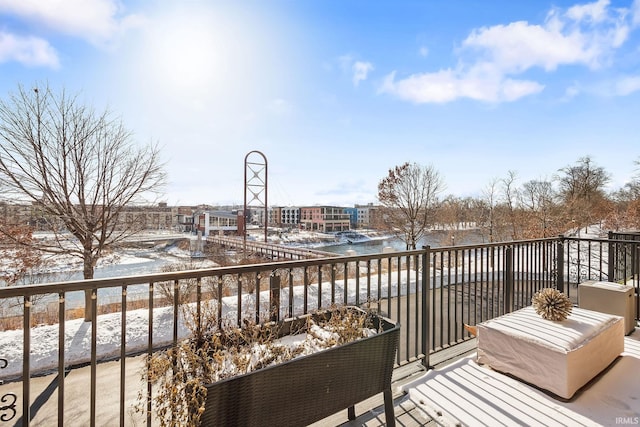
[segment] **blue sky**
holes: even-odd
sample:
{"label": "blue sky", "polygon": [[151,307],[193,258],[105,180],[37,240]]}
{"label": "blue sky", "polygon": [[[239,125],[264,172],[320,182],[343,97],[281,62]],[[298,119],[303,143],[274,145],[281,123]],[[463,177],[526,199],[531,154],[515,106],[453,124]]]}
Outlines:
{"label": "blue sky", "polygon": [[479,196],[493,180],[506,177],[510,170],[517,172],[519,185],[529,180],[551,178],[558,170],[588,155],[612,175],[610,189],[618,189],[634,175],[640,154],[640,0],[583,2],[548,1],[365,1],[321,0],[296,1],[48,0],[0,0],[0,97],[37,81],[81,93],[81,99],[99,109],[109,108],[122,119],[140,143],[158,142],[162,150],[169,178],[165,199],[170,204],[243,203],[244,156],[254,149],[265,153],[269,163],[269,204],[286,205],[376,203],[377,184],[393,166],[409,161],[436,167],[446,184],[445,195]]}

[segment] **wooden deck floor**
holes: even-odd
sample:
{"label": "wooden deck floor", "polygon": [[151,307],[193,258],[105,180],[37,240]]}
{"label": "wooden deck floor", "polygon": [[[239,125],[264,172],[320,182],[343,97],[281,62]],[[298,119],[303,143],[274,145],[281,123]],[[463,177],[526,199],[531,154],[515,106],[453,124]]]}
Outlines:
{"label": "wooden deck floor", "polygon": [[[410,400],[408,395],[402,391],[402,387],[425,374],[425,370],[419,361],[395,369],[393,377],[394,397],[394,410],[397,427],[439,426],[433,419],[425,417],[424,413],[417,408],[414,402]],[[378,427],[385,426],[385,418],[383,396],[380,394],[356,405],[356,419],[348,422],[347,409],[311,425],[313,427]],[[439,351],[431,355],[430,362],[435,370],[474,352],[476,345],[475,338]]]}
{"label": "wooden deck floor", "polygon": [[[418,365],[408,365],[398,369],[394,374],[394,408],[396,424],[401,427],[432,426],[493,426],[497,425],[582,426],[605,426],[626,423],[637,424],[640,417],[640,384],[637,380],[637,374],[640,367],[640,327],[625,339],[625,352],[606,369],[586,385],[569,401],[559,400],[543,390],[476,364],[474,360],[476,340],[465,342],[432,355],[433,370],[425,371]],[[365,401],[356,407],[357,420],[347,422],[346,410],[312,425],[315,427],[355,426],[364,427],[385,426],[383,404],[381,395]]]}

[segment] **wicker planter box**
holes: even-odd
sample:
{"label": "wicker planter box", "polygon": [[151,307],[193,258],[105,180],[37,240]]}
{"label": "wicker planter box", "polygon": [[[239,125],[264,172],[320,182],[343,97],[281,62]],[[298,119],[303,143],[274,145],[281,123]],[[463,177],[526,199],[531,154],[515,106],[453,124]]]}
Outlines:
{"label": "wicker planter box", "polygon": [[[355,419],[354,405],[378,393],[384,393],[386,425],[395,426],[391,387],[391,379],[399,337],[400,326],[383,317],[374,316],[374,327],[383,331],[372,336],[242,375],[207,385],[207,399],[201,420],[203,426],[304,426],[348,408],[348,419]],[[287,335],[289,330],[296,330],[297,322],[306,322],[303,317],[282,322],[281,336]],[[351,306],[349,310],[360,310]],[[323,314],[312,314],[317,317]]]}

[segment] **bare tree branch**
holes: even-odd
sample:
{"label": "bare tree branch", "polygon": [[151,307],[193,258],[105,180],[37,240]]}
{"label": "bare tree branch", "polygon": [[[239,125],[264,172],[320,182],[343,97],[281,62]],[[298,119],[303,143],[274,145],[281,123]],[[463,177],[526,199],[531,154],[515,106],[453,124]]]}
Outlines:
{"label": "bare tree branch", "polygon": [[77,95],[72,96],[63,91],[55,94],[47,85],[36,86],[32,91],[21,86],[0,103],[0,187],[7,198],[30,202],[41,209],[42,218],[47,221],[55,236],[53,243],[39,243],[39,250],[77,256],[84,261],[84,278],[92,279],[96,263],[106,249],[114,246],[138,230],[134,223],[121,220],[123,209],[160,193],[164,186],[165,174],[158,147],[154,145],[139,147],[134,145],[131,132],[125,128],[122,122],[108,111],[98,113],[80,102]]}
{"label": "bare tree branch", "polygon": [[440,176],[433,166],[423,167],[415,163],[406,163],[389,170],[388,176],[378,184],[378,199],[384,208],[383,217],[384,225],[406,243],[407,248],[415,249],[419,240],[424,236],[433,221],[433,211],[437,202],[438,195],[443,191],[444,185]]}

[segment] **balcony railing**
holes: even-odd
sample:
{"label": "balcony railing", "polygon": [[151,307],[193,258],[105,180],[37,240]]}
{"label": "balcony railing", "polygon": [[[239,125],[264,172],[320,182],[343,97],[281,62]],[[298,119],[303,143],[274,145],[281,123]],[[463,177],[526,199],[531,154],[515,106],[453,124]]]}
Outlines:
{"label": "balcony railing", "polygon": [[[470,339],[463,324],[475,324],[528,305],[534,293],[545,287],[557,287],[576,301],[578,283],[588,280],[606,280],[632,284],[639,294],[638,267],[640,242],[634,240],[569,238],[561,237],[479,245],[434,248],[360,256],[332,257],[125,277],[0,288],[0,302],[5,303],[2,334],[16,333],[9,328],[21,330],[21,360],[0,359],[0,377],[7,383],[20,384],[19,392],[5,393],[0,385],[0,422],[30,426],[35,402],[32,398],[31,385],[34,377],[53,371],[56,375],[58,425],[64,425],[67,408],[72,404],[65,397],[65,374],[79,365],[88,365],[90,374],[86,380],[88,425],[96,425],[98,398],[97,380],[98,366],[104,359],[119,360],[119,385],[119,423],[126,426],[130,416],[124,393],[133,386],[126,375],[133,357],[173,345],[184,337],[181,305],[189,303],[194,309],[198,320],[206,307],[215,307],[219,326],[224,322],[241,323],[246,319],[258,321],[291,317],[336,304],[367,306],[401,323],[401,338],[396,360],[398,367],[417,361],[428,367],[430,354]],[[72,337],[68,339],[64,329],[72,310],[77,310],[74,300],[84,301],[85,291],[91,295],[91,321],[84,324],[90,329],[90,345],[83,359],[69,360]],[[44,321],[54,324],[59,338],[54,365],[43,367],[32,364],[33,346],[37,327]],[[120,316],[120,347],[117,354],[106,354],[97,346],[99,317],[106,307]],[[142,345],[127,342],[128,331],[141,326],[131,324],[130,315],[140,309],[144,314],[146,332]],[[159,339],[155,321],[160,310],[170,312],[172,330],[169,339]],[[151,402],[148,398],[143,423],[153,425]],[[154,391],[148,383],[140,392],[149,397]]]}

